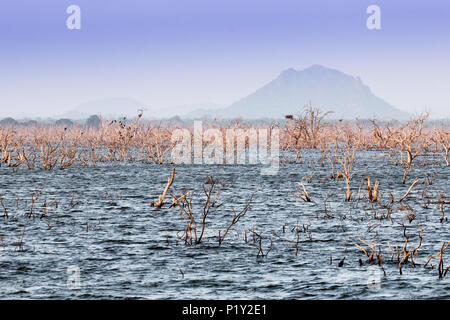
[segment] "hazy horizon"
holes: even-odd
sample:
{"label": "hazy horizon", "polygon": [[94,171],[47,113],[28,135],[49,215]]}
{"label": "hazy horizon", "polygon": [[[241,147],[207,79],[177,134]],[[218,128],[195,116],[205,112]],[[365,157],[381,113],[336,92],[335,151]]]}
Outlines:
{"label": "hazy horizon", "polygon": [[[450,84],[447,77],[450,72],[450,45],[448,41],[450,26],[450,3],[443,1],[386,1],[349,0],[337,3],[331,0],[305,1],[284,0],[236,1],[219,1],[193,0],[188,3],[172,0],[143,2],[135,0],[110,2],[105,0],[51,1],[5,0],[0,11],[0,97],[0,117],[37,117],[58,116],[88,102],[119,97],[134,99],[150,110],[179,113],[201,105],[227,106],[251,93],[274,79],[285,69],[292,68],[299,70],[318,64],[360,77],[373,93],[399,109],[413,113],[429,110],[433,118],[449,118]],[[81,7],[81,30],[68,30],[66,26],[67,7],[73,3]],[[366,26],[367,6],[377,4],[381,10],[381,30],[368,30]]]}

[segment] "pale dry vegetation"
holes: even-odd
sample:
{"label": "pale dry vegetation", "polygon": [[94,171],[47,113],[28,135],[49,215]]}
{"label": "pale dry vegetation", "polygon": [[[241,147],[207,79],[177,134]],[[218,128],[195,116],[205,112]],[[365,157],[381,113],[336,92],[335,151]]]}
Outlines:
{"label": "pale dry vegetation", "polygon": [[[449,268],[444,262],[444,254],[450,242],[445,241],[439,251],[421,259],[419,253],[422,249],[424,238],[424,229],[419,225],[417,211],[409,202],[410,195],[422,184],[421,198],[423,209],[436,208],[440,214],[438,218],[441,225],[448,222],[446,214],[449,202],[444,189],[437,194],[428,193],[428,189],[433,183],[435,176],[427,167],[448,170],[449,163],[450,137],[448,123],[432,124],[427,122],[428,114],[423,114],[405,123],[398,122],[327,120],[328,113],[308,106],[298,116],[287,115],[285,121],[254,125],[240,121],[204,121],[201,129],[203,134],[210,128],[218,129],[220,135],[203,139],[203,149],[220,139],[225,153],[231,146],[237,153],[234,143],[226,138],[229,129],[237,131],[235,139],[243,141],[246,149],[253,149],[255,142],[249,133],[265,128],[269,134],[274,129],[280,129],[280,153],[282,165],[296,166],[304,161],[304,156],[310,152],[318,152],[317,166],[323,167],[328,176],[320,180],[325,191],[329,185],[338,186],[341,198],[347,205],[360,204],[375,222],[368,230],[367,238],[355,237],[355,247],[368,259],[364,262],[359,260],[360,264],[378,264],[385,273],[383,265],[388,263],[397,265],[400,273],[406,265],[427,267],[435,258],[440,259],[437,266],[439,278],[445,277]],[[94,167],[101,163],[138,162],[157,164],[173,164],[171,154],[178,142],[172,134],[180,129],[188,129],[190,142],[194,142],[196,129],[193,124],[185,125],[167,122],[143,122],[140,115],[128,125],[118,121],[102,121],[99,128],[90,128],[80,125],[75,125],[69,128],[50,126],[0,128],[0,163],[16,170],[47,170],[89,166]],[[213,178],[208,176],[199,193],[185,185],[181,195],[170,190],[176,179],[174,168],[165,186],[161,186],[161,194],[155,196],[151,206],[158,210],[176,210],[181,218],[183,229],[177,233],[176,238],[188,245],[198,245],[215,237],[218,248],[250,208],[255,194],[237,212],[233,209],[230,217],[216,214],[223,203],[219,203],[222,188]],[[298,220],[288,233],[284,224],[281,235],[274,232],[266,249],[263,244],[264,235],[253,228],[244,230],[244,243],[258,249],[258,257],[265,257],[272,251],[274,238],[294,248],[295,256],[299,253],[303,242],[312,242],[311,223],[299,225]],[[365,162],[365,167],[358,164],[358,155],[369,150],[373,157],[385,161],[385,165],[396,169],[401,174],[390,178],[405,187],[398,200],[388,187],[389,182],[381,176],[371,177],[366,172],[370,163]],[[371,233],[383,221],[400,226],[403,232],[401,241],[382,243]],[[300,187],[290,194],[306,203],[320,203],[309,190],[309,185],[313,179],[320,179],[312,173],[296,184]],[[330,195],[326,195],[323,204],[323,214],[316,219],[354,219],[351,212],[347,215],[332,210],[328,205]],[[46,203],[42,212],[37,213],[35,207],[38,198],[37,194],[32,196],[28,215],[43,218],[50,203]],[[221,229],[209,231],[209,219],[220,219]],[[10,214],[0,194],[0,207],[6,219]],[[425,167],[425,176],[417,177],[414,173],[416,167]],[[259,136],[259,147],[269,147],[271,140],[262,141]],[[227,161],[216,154],[216,163],[221,164]],[[191,146],[189,151],[194,159],[197,151]],[[344,256],[337,265],[343,267],[345,260]],[[406,233],[413,225],[414,233]],[[274,206],[279,205],[274,198]]]}

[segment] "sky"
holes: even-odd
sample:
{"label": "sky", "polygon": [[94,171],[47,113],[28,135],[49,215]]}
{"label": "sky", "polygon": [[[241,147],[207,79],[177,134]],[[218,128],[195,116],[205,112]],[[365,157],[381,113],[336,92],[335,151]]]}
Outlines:
{"label": "sky", "polygon": [[[151,110],[179,110],[180,106],[186,106],[186,111],[199,103],[226,106],[246,96],[277,77],[282,70],[289,68],[304,69],[314,64],[320,64],[360,78],[371,88],[373,93],[400,109],[415,113],[427,110],[436,118],[450,117],[450,0],[309,0],[140,0],[3,0],[0,4],[0,117],[11,116],[22,117],[46,116],[62,114],[86,102],[117,97],[131,97]],[[381,30],[369,30],[365,24],[369,15],[365,11],[370,4],[379,6],[381,14]],[[81,10],[81,29],[69,30],[65,23],[70,14],[65,12],[70,5],[78,5]]]}

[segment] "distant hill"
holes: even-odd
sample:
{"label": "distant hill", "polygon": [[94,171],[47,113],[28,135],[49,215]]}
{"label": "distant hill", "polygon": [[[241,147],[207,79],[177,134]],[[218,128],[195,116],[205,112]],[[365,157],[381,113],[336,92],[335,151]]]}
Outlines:
{"label": "distant hill", "polygon": [[192,110],[196,110],[195,114],[198,116],[198,110],[203,110],[206,115],[212,111],[217,110],[222,107],[213,103],[206,103],[190,105],[182,105],[163,108],[162,107],[149,109],[143,107],[143,104],[131,98],[113,98],[86,102],[65,113],[56,115],[55,118],[65,118],[75,120],[85,120],[90,116],[100,114],[105,118],[115,118],[126,117],[129,119],[135,118],[138,114],[138,110],[142,109],[144,110],[143,117],[149,119],[167,119],[178,115],[179,116],[185,115],[188,118],[191,117],[185,114],[190,114]]}
{"label": "distant hill", "polygon": [[166,113],[163,112],[159,113],[163,116],[168,117],[168,114],[177,115],[181,116],[185,118],[191,118],[193,117],[200,118],[204,116],[207,117],[211,116],[211,114],[217,111],[222,110],[225,106],[212,103],[198,103],[196,104],[187,105],[181,106],[175,106],[167,109]]}
{"label": "distant hill", "polygon": [[[241,117],[245,119],[283,118],[287,114],[297,114],[309,103],[325,111],[333,111],[329,118],[362,118],[395,119],[402,120],[410,118],[410,114],[396,108],[372,93],[369,87],[362,82],[360,78],[349,75],[337,70],[318,65],[314,65],[303,70],[286,69],[275,79],[256,91],[225,108],[209,103],[148,110],[144,109],[144,118],[156,119],[167,118],[178,115],[184,118],[196,119],[201,118],[234,118]],[[130,119],[136,117],[139,109],[143,109],[143,104],[131,98],[125,97],[118,97],[109,99],[97,100],[84,103],[65,113],[55,117],[76,120],[86,119],[93,114],[100,114],[106,118],[113,118],[126,117]]]}
{"label": "distant hill", "polygon": [[[133,118],[138,115],[138,110],[143,108],[143,105],[137,101],[131,98],[121,97],[113,98],[86,102],[63,114],[58,115],[59,118],[66,118],[74,120],[86,119],[90,116],[96,114],[100,114],[104,117],[109,118],[115,118],[122,117]],[[149,115],[149,111],[144,110],[144,115]]]}
{"label": "distant hill", "polygon": [[359,77],[355,77],[336,70],[318,65],[314,65],[304,70],[286,69],[277,78],[248,96],[221,110],[212,110],[208,113],[204,110],[188,113],[191,118],[196,116],[201,117],[209,116],[213,117],[232,118],[240,117],[248,119],[267,118],[281,118],[287,114],[297,114],[308,103],[325,111],[330,110],[334,112],[329,117],[338,118],[371,118],[386,119],[390,118],[403,119],[409,118],[410,114],[396,108],[372,93],[369,87],[364,84]]}
{"label": "distant hill", "polygon": [[19,123],[18,121],[10,117],[6,117],[8,118],[1,119],[0,122],[0,127],[6,128],[7,127],[13,127],[18,125]]}

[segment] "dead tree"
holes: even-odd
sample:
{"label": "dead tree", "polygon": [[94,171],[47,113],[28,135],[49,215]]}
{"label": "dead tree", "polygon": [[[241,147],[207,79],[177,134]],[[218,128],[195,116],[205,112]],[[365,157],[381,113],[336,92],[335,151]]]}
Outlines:
{"label": "dead tree", "polygon": [[303,111],[299,114],[297,118],[292,115],[288,115],[285,117],[288,121],[288,124],[286,125],[286,129],[288,136],[291,140],[291,144],[296,148],[300,147],[303,142],[305,146],[311,149],[317,148],[319,141],[319,136],[324,127],[323,120],[332,111],[322,112],[320,109],[312,107],[311,103],[305,107]]}
{"label": "dead tree", "polygon": [[303,183],[299,182],[298,183],[302,188],[302,190],[301,190],[297,188],[297,190],[298,194],[291,192],[290,193],[296,197],[303,200],[303,201],[307,202],[311,202],[311,198],[306,189]]}
{"label": "dead tree", "polygon": [[425,142],[421,140],[422,133],[424,125],[424,121],[428,118],[428,114],[422,114],[418,118],[409,121],[397,131],[397,133],[392,139],[397,142],[400,149],[401,155],[404,151],[407,156],[406,163],[403,164],[404,170],[402,180],[402,184],[406,183],[407,176],[410,171],[412,167],[413,160],[421,154],[424,150],[426,146]]}
{"label": "dead tree", "polygon": [[165,197],[168,191],[174,180],[175,171],[175,167],[172,172],[171,178],[170,176],[168,179],[168,181],[166,186],[162,194],[158,196],[158,200],[155,204],[152,200],[151,206],[157,205],[156,206],[158,209],[162,207],[165,203],[164,202]]}
{"label": "dead tree", "polygon": [[345,201],[350,201],[352,192],[351,191],[350,182],[353,178],[356,173],[353,168],[354,163],[357,152],[360,146],[360,139],[361,127],[359,133],[355,133],[349,128],[347,128],[346,136],[346,140],[341,146],[337,145],[336,148],[336,154],[335,156],[338,163],[340,164],[341,170],[340,172],[345,179],[346,183]]}
{"label": "dead tree", "polygon": [[213,207],[217,208],[222,205],[216,205],[221,189],[216,187],[216,183],[212,177],[207,176],[209,188],[203,185],[203,192],[205,196],[201,218],[201,228],[199,232],[197,229],[197,223],[192,202],[192,197],[193,191],[186,192],[186,190],[181,197],[173,196],[173,202],[171,206],[176,206],[180,209],[180,213],[186,224],[182,238],[184,238],[185,242],[191,245],[194,244],[200,244],[205,233],[208,215]]}
{"label": "dead tree", "polygon": [[223,234],[222,234],[220,229],[219,231],[219,247],[220,247],[226,236],[232,227],[239,222],[239,221],[246,213],[249,209],[256,191],[251,195],[251,196],[246,205],[238,214],[233,208],[233,218]]}

